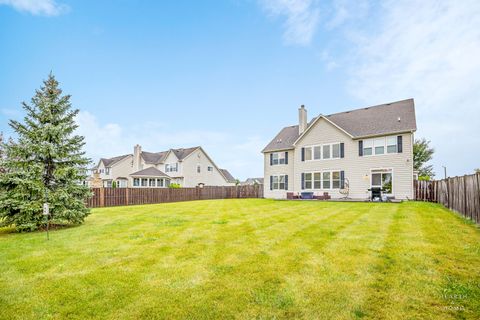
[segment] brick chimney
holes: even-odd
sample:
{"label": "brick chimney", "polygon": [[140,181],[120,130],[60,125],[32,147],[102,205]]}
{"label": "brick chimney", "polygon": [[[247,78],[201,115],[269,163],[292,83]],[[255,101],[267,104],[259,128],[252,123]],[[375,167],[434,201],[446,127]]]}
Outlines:
{"label": "brick chimney", "polygon": [[133,165],[134,172],[141,170],[140,167],[141,159],[141,155],[142,149],[140,145],[138,144],[134,146],[134,150]]}
{"label": "brick chimney", "polygon": [[307,126],[307,111],[304,106],[305,105],[300,105],[302,106],[298,109],[299,111],[299,134],[301,134],[306,130]]}

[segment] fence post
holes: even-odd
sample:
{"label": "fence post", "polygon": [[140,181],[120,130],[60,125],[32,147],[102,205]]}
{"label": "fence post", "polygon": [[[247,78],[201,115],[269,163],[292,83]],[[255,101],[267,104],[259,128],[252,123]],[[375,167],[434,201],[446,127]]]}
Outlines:
{"label": "fence post", "polygon": [[104,207],[105,205],[105,192],[103,187],[101,187],[99,191],[100,191],[99,193],[100,207]]}
{"label": "fence post", "polygon": [[463,208],[464,210],[464,215],[466,216],[470,214],[466,211],[468,211],[467,200],[467,188],[466,179],[466,175],[464,175],[463,178],[464,196],[464,204]]}
{"label": "fence post", "polygon": [[129,189],[131,189],[127,187],[126,189],[126,193],[125,201],[126,203],[124,204],[128,206],[129,204]]}

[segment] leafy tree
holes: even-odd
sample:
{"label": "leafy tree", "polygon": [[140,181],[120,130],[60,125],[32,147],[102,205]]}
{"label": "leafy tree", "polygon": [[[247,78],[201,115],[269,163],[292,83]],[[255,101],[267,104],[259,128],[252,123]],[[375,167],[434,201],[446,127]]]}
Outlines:
{"label": "leafy tree", "polygon": [[181,188],[180,184],[176,183],[170,183],[169,186],[169,188],[176,189]]}
{"label": "leafy tree", "polygon": [[474,173],[480,173],[480,168],[476,168],[474,171],[476,172]]}
{"label": "leafy tree", "polygon": [[235,186],[241,185],[239,184],[241,183],[239,179],[235,179]]}
{"label": "leafy tree", "polygon": [[118,188],[117,187],[116,181],[113,181],[112,184],[112,189]]}
{"label": "leafy tree", "polygon": [[56,224],[73,223],[82,223],[90,211],[85,205],[85,200],[90,194],[89,188],[79,183],[86,178],[85,174],[89,161],[82,149],[84,145],[84,137],[73,134],[77,126],[74,120],[79,111],[72,108],[69,95],[63,95],[54,77],[51,73],[31,100],[31,104],[23,103],[23,107],[26,113],[23,123],[13,120],[9,123],[18,136],[17,140],[4,145],[5,157],[2,163],[6,173],[0,175],[0,226],[14,225],[18,231],[29,231],[37,229],[41,226],[44,220],[42,213],[43,204],[47,199],[50,206],[50,219]]}
{"label": "leafy tree", "polygon": [[4,146],[3,135],[4,134],[0,133],[0,174],[4,173],[5,171],[4,166],[3,168],[4,155],[5,157]]}
{"label": "leafy tree", "polygon": [[417,170],[419,173],[419,179],[429,180],[435,176],[432,165],[426,165],[433,157],[434,149],[429,146],[430,142],[423,138],[421,139],[416,139],[413,148],[413,154],[414,170]]}

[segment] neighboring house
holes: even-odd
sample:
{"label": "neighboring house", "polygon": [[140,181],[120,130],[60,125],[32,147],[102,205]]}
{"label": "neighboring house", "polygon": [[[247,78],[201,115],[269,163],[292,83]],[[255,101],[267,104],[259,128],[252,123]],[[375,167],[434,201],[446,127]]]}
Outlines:
{"label": "neighboring house", "polygon": [[247,179],[239,184],[243,185],[263,185],[264,181],[264,178],[247,178]]}
{"label": "neighboring house", "polygon": [[329,115],[320,115],[308,122],[306,109],[302,105],[299,109],[299,124],[283,128],[271,142],[263,149],[264,159],[264,195],[268,198],[286,198],[288,192],[300,193],[309,191],[321,195],[327,191],[332,198],[345,197],[340,191],[346,191],[347,187],[351,198],[364,199],[372,197],[369,189],[379,187],[384,189],[384,195],[402,199],[412,199],[414,195],[413,188],[413,144],[416,125],[414,99],[401,101]]}
{"label": "neighboring house", "polygon": [[235,180],[227,170],[219,168],[201,147],[174,149],[155,153],[143,151],[140,145],[134,146],[134,153],[110,158],[102,158],[93,170],[94,174],[100,178],[104,187],[112,187],[114,181],[117,187],[141,187],[164,188],[168,187],[172,183],[176,183],[183,187],[193,187],[202,185],[213,186],[235,185]]}

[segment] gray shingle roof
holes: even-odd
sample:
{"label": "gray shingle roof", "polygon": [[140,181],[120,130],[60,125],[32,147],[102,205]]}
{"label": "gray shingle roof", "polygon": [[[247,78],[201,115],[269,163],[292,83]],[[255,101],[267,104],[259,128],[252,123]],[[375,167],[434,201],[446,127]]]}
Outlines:
{"label": "gray shingle roof", "polygon": [[200,147],[196,146],[198,147],[185,148],[173,149],[171,149],[180,161],[181,160],[182,160],[192,153],[195,150]]}
{"label": "gray shingle roof", "polygon": [[325,117],[330,120],[350,134],[355,138],[378,135],[391,134],[416,130],[416,122],[414,106],[414,99],[408,99],[400,101],[344,112],[333,114]]}
{"label": "gray shingle roof", "polygon": [[170,150],[174,153],[179,160],[182,160],[190,154],[199,147],[192,147],[190,148],[184,148],[172,149],[165,151],[157,152],[155,153],[142,151],[141,155],[145,162],[151,164],[158,164],[164,161],[167,155]]}
{"label": "gray shingle roof", "polygon": [[130,176],[140,176],[159,177],[163,177],[170,178],[169,176],[161,171],[154,167],[151,167],[144,169],[134,173],[130,174]]}
{"label": "gray shingle roof", "polygon": [[236,179],[230,174],[228,170],[224,169],[220,169],[220,170],[224,176],[226,178],[227,182],[234,183],[236,182]]}
{"label": "gray shingle roof", "polygon": [[129,154],[126,155],[118,156],[110,158],[101,158],[100,161],[102,161],[104,163],[105,167],[110,167],[114,164],[122,160],[127,157],[132,156]]}
{"label": "gray shingle roof", "polygon": [[[414,103],[414,99],[408,99],[400,101],[358,109],[329,115],[324,116],[329,120],[347,132],[354,138],[358,138],[370,136],[391,134],[405,132],[416,131],[416,123]],[[283,128],[277,135],[261,152],[265,152],[288,149],[292,149],[295,141],[299,138],[298,125]],[[315,117],[308,125],[308,129],[318,117]]]}
{"label": "gray shingle roof", "polygon": [[153,164],[157,164],[161,162],[164,158],[167,155],[168,151],[159,152],[155,153],[142,151],[141,153],[141,157],[143,158],[146,163]]}

